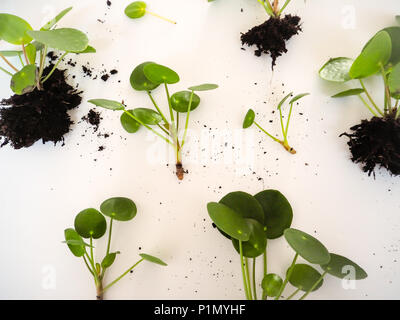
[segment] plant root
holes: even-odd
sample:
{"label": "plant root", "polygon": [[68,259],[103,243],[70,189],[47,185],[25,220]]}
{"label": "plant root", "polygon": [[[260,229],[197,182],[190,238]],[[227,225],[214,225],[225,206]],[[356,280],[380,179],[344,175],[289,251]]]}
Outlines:
{"label": "plant root", "polygon": [[184,176],[184,174],[188,173],[183,168],[182,163],[178,162],[177,164],[176,162],[176,176],[177,176],[179,180],[183,180]]}

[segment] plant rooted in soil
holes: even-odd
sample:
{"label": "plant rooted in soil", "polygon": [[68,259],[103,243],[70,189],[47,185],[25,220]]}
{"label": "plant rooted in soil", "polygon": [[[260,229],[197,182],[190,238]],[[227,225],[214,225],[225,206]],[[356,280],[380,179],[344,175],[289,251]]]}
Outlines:
{"label": "plant rooted in soil", "polygon": [[[176,156],[176,174],[179,180],[183,179],[185,171],[182,165],[182,149],[185,144],[189,125],[189,119],[191,112],[199,106],[200,102],[200,97],[194,92],[206,91],[216,89],[218,86],[214,84],[204,84],[190,87],[185,91],[179,91],[170,96],[168,84],[174,84],[180,81],[178,74],[167,67],[151,62],[144,62],[136,67],[131,74],[130,81],[131,85],[134,90],[146,92],[150,99],[156,110],[146,108],[126,109],[125,105],[116,101],[103,99],[97,99],[89,100],[89,102],[97,106],[113,110],[118,110],[123,112],[120,119],[123,127],[128,133],[136,133],[142,126],[149,130],[174,148]],[[158,87],[163,84],[166,94],[169,112],[169,120],[164,114],[159,107],[152,95],[152,91]],[[180,116],[186,113],[186,118],[184,124],[184,129],[182,138],[180,132]],[[155,126],[157,130],[151,128]]]}
{"label": "plant rooted in soil", "polygon": [[[120,251],[115,251],[111,252],[111,241],[113,222],[114,220],[123,222],[132,220],[136,216],[137,210],[135,203],[131,199],[120,197],[114,197],[103,202],[100,207],[100,211],[93,208],[86,209],[77,214],[74,223],[74,228],[69,228],[64,230],[65,241],[73,255],[79,258],[82,258],[95,283],[98,300],[102,300],[105,292],[130,272],[138,265],[145,260],[159,265],[166,266],[167,264],[158,258],[147,254],[139,254],[140,258],[135,264],[128,269],[121,275],[107,285],[103,286],[103,281],[107,270],[111,267]],[[107,224],[105,216],[110,218],[107,247],[105,255],[101,262],[96,262],[94,250],[93,240],[99,239],[103,237],[107,230]],[[82,239],[89,239],[89,243],[86,242]]]}
{"label": "plant rooted in soil", "polygon": [[292,96],[292,93],[290,93],[282,99],[278,105],[277,109],[279,110],[281,129],[282,129],[283,139],[281,140],[275,137],[269,133],[258,124],[255,120],[255,114],[254,110],[250,109],[248,111],[243,122],[243,128],[246,129],[250,127],[254,124],[263,132],[269,137],[275,141],[281,144],[288,152],[292,154],[296,154],[296,150],[289,145],[288,140],[288,132],[293,106],[293,104],[305,96],[309,95],[309,93],[304,93],[297,95],[290,100],[289,104],[290,108],[286,124],[285,127],[283,122],[282,107],[288,98]]}
{"label": "plant rooted in soil", "polygon": [[[5,137],[5,143],[11,142],[12,146],[16,148],[29,147],[37,140],[57,142],[63,140],[63,135],[69,131],[71,121],[67,112],[80,104],[81,99],[78,92],[66,83],[64,71],[57,69],[59,64],[68,53],[86,53],[95,52],[95,49],[89,46],[87,36],[79,30],[68,28],[55,29],[55,25],[73,8],[67,8],[37,31],[33,31],[29,23],[18,16],[2,13],[0,15],[0,40],[4,40],[10,44],[20,46],[21,50],[6,50],[0,51],[0,58],[6,63],[5,67],[0,66],[0,70],[11,77],[10,85],[15,95],[8,99],[4,99],[0,104],[11,106],[0,110],[0,136]],[[45,68],[45,59],[50,48],[64,52],[56,63]],[[21,68],[16,67],[8,58],[17,58]]]}
{"label": "plant rooted in soil", "polygon": [[[355,79],[361,87],[351,88],[334,95],[333,98],[357,96],[364,105],[372,114],[373,118],[369,120],[364,120],[358,125],[353,126],[350,133],[344,133],[340,135],[350,138],[348,143],[352,156],[352,161],[361,164],[364,171],[369,175],[373,174],[376,167],[386,168],[392,175],[400,175],[400,110],[399,106],[400,94],[400,26],[386,28],[378,32],[364,47],[361,53],[355,60],[343,57],[331,59],[321,68],[320,73],[321,78],[333,82],[345,83]],[[382,78],[384,92],[383,107],[379,107],[375,98],[368,90],[364,82],[368,78],[378,75]]]}
{"label": "plant rooted in soil", "polygon": [[[291,228],[293,213],[291,205],[285,197],[277,190],[265,190],[253,196],[244,192],[233,192],[226,195],[218,202],[210,202],[207,206],[208,213],[214,224],[223,235],[232,242],[235,251],[239,254],[245,295],[247,300],[258,300],[258,284],[256,278],[256,261],[258,257],[262,257],[263,273],[261,285],[262,289],[261,299],[265,300],[270,297],[276,300],[281,298],[287,285],[290,284],[296,289],[290,294],[285,295],[286,299],[290,300],[302,290],[303,293],[298,300],[304,300],[308,295],[321,287],[327,274],[342,279],[360,280],[366,278],[367,274],[359,265],[344,257],[334,253],[330,253],[322,243],[307,233]],[[280,238],[284,236],[287,243],[296,252],[291,265],[283,272],[284,277],[274,273],[268,273],[267,264],[267,245],[271,240]],[[310,265],[316,265],[322,268],[321,272]],[[298,262],[298,258],[302,258],[309,263]],[[251,271],[249,260],[253,260]]]}
{"label": "plant rooted in soil", "polygon": [[300,24],[301,18],[297,16],[287,15],[282,18],[281,15],[284,10],[290,2],[292,0],[286,0],[285,4],[279,9],[279,0],[273,0],[271,3],[270,0],[257,0],[264,8],[270,17],[269,19],[260,25],[254,27],[246,33],[241,35],[241,39],[242,45],[256,46],[255,55],[260,57],[262,53],[269,54],[272,59],[272,70],[276,64],[276,59],[283,54],[287,52],[286,42],[301,31],[301,27]]}
{"label": "plant rooted in soil", "polygon": [[166,18],[148,10],[147,9],[147,5],[145,2],[141,1],[135,1],[127,6],[125,9],[125,15],[132,19],[137,19],[142,17],[146,14],[149,14],[160,19],[164,20],[173,24],[176,24],[176,22]]}

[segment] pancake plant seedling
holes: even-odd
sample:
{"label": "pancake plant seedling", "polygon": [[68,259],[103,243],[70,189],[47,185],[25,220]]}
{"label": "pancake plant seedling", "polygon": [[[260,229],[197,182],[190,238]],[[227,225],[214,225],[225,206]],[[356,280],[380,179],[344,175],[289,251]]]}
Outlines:
{"label": "pancake plant seedling", "polygon": [[[395,26],[386,28],[380,31],[366,44],[358,57],[354,60],[350,58],[342,57],[331,59],[322,67],[319,73],[321,78],[328,81],[340,83],[358,83],[359,87],[354,85],[332,97],[339,98],[353,96],[357,96],[363,104],[373,115],[372,119],[363,121],[359,124],[349,128],[353,133],[344,133],[340,136],[346,136],[350,139],[348,143],[352,156],[352,162],[361,163],[364,171],[371,175],[374,171],[376,166],[386,168],[392,175],[400,175],[400,110],[399,106],[400,96],[400,27]],[[365,81],[369,78],[379,76],[382,80],[383,93],[383,106],[379,106],[375,97],[367,88]]]}
{"label": "pancake plant seedling", "polygon": [[[182,180],[185,172],[182,165],[182,149],[186,141],[190,114],[200,105],[200,97],[194,92],[206,91],[216,89],[218,86],[214,84],[204,84],[190,87],[188,90],[176,92],[171,96],[168,88],[168,84],[174,84],[180,81],[178,74],[169,68],[152,62],[144,62],[136,67],[131,74],[130,81],[131,85],[134,90],[146,92],[151,102],[154,106],[156,110],[146,108],[126,109],[125,105],[116,101],[101,99],[88,100],[97,106],[113,110],[123,111],[120,119],[123,127],[128,133],[136,133],[142,126],[149,130],[174,148],[176,156],[176,174],[179,180]],[[164,86],[166,94],[169,112],[169,120],[164,114],[159,107],[152,95],[152,91],[161,85]],[[180,114],[186,114],[184,125],[183,137],[180,137]],[[157,130],[151,128],[155,126]]]}
{"label": "pancake plant seedling", "polygon": [[129,18],[133,19],[137,19],[142,17],[146,14],[149,14],[173,24],[176,24],[176,22],[161,16],[148,10],[147,9],[147,5],[145,2],[141,1],[135,1],[127,6],[125,9],[125,13]]}
{"label": "pancake plant seedling", "polygon": [[[367,274],[360,266],[345,257],[329,252],[321,242],[307,233],[291,228],[293,213],[291,205],[285,197],[277,190],[265,190],[253,196],[244,192],[233,192],[226,195],[218,202],[211,202],[207,204],[208,213],[214,224],[222,234],[232,242],[234,248],[239,255],[245,295],[248,300],[258,300],[258,287],[262,288],[261,300],[265,300],[270,297],[276,300],[280,299],[289,282],[296,289],[285,297],[289,301],[302,290],[303,293],[298,300],[304,300],[308,295],[321,287],[325,276],[329,274],[340,279],[357,280],[366,278]],[[269,271],[267,267],[267,245],[271,240],[279,238],[283,236],[290,247],[294,250],[295,254],[292,262],[282,277]],[[261,285],[257,284],[256,275],[256,261],[258,257],[262,257],[263,262],[263,273]],[[300,257],[309,263],[297,263]],[[320,266],[321,272],[309,264]],[[252,260],[251,273],[249,260]]]}
{"label": "pancake plant seedling", "polygon": [[[65,241],[73,255],[83,259],[84,263],[94,280],[97,292],[97,299],[102,301],[105,292],[125,276],[138,265],[145,260],[159,265],[165,266],[168,265],[158,258],[147,254],[140,254],[140,259],[131,267],[113,281],[103,287],[103,282],[106,272],[112,265],[120,251],[110,252],[113,221],[118,221],[123,222],[132,220],[136,216],[137,210],[135,203],[131,199],[120,197],[115,197],[107,200],[102,203],[99,211],[93,208],[86,209],[82,211],[75,217],[74,228],[69,228],[64,230]],[[105,256],[100,263],[96,261],[94,250],[93,240],[99,239],[105,235],[107,228],[107,224],[105,216],[110,218],[107,247]],[[89,239],[89,243],[86,242],[82,239]]]}
{"label": "pancake plant seedling", "polygon": [[280,120],[281,127],[283,136],[282,140],[275,137],[269,133],[258,124],[255,120],[255,112],[250,108],[247,113],[243,122],[243,128],[246,129],[250,127],[254,124],[263,132],[272,139],[277,142],[281,144],[286,150],[292,154],[296,154],[296,150],[289,145],[288,140],[288,132],[293,106],[294,103],[306,96],[310,94],[307,93],[300,94],[292,98],[289,103],[290,108],[287,120],[285,127],[283,121],[282,108],[283,104],[293,95],[290,92],[287,96],[282,99],[278,105],[277,109],[279,110]]}

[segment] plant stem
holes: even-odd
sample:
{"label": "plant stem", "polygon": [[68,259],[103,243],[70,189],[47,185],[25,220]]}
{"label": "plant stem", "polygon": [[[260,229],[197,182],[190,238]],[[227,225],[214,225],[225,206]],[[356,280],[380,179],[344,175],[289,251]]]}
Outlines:
{"label": "plant stem", "polygon": [[253,123],[262,131],[275,141],[281,143],[281,141],[270,134],[265,130],[256,122]]}
{"label": "plant stem", "polygon": [[249,295],[249,299],[252,300],[253,300],[251,285],[250,276],[249,270],[248,259],[249,258],[245,257],[245,270],[246,274],[247,284]]}
{"label": "plant stem", "polygon": [[[263,255],[263,280],[264,278],[267,274],[267,253],[266,248]],[[267,293],[264,289],[263,291],[262,300],[267,300]]]}
{"label": "plant stem", "polygon": [[380,109],[376,104],[367,90],[362,80],[360,78],[359,81],[361,85],[365,92],[365,93],[372,104],[378,113],[383,116],[383,112]]}
{"label": "plant stem", "polygon": [[192,102],[193,100],[194,92],[192,89],[189,101],[187,113],[185,127],[184,134],[182,140],[181,146],[183,147],[184,144],[186,139],[188,126],[189,122],[189,120],[191,109]]}
{"label": "plant stem", "polygon": [[284,134],[284,138],[286,142],[287,140],[288,130],[291,117],[293,107],[293,103],[291,103],[290,106],[289,115],[288,113],[288,118]]}
{"label": "plant stem", "polygon": [[126,271],[120,276],[117,278],[112,282],[105,287],[104,288],[102,291],[103,293],[120,280],[126,275],[139,264],[143,261],[145,260],[143,258],[141,259]]}
{"label": "plant stem", "polygon": [[387,77],[386,77],[384,68],[381,64],[381,73],[383,78],[385,89],[385,93],[384,100],[385,102],[384,107],[384,111],[386,115],[388,111],[390,113],[392,108],[390,91],[389,87]]}
{"label": "plant stem", "polygon": [[164,20],[173,24],[177,24],[177,22],[176,22],[164,17],[152,12],[148,11],[147,9],[146,12],[147,13],[163,20]]}
{"label": "plant stem", "polygon": [[286,142],[285,131],[283,123],[283,119],[282,112],[281,108],[279,108],[280,120],[281,128],[283,135],[285,143]]}
{"label": "plant stem", "polygon": [[171,122],[174,123],[174,118],[173,111],[171,103],[170,96],[167,84],[166,82],[164,83],[167,97],[168,103],[170,114]]}
{"label": "plant stem", "polygon": [[247,284],[245,273],[244,262],[243,258],[243,254],[242,241],[239,240],[240,258],[241,267],[243,280],[245,295],[246,295],[246,299],[249,300],[249,296]]}
{"label": "plant stem", "polygon": [[156,109],[163,119],[166,124],[169,124],[168,120],[166,118],[162,112],[159,108],[157,104],[152,96],[150,91],[147,91],[148,94],[152,102]]}
{"label": "plant stem", "polygon": [[6,56],[3,56],[0,52],[0,57],[11,67],[14,71],[19,72],[19,70],[4,57]]}
{"label": "plant stem", "polygon": [[167,134],[167,136],[170,136],[170,134],[164,127],[159,124],[156,125],[163,131],[163,132]]}
{"label": "plant stem", "polygon": [[94,276],[94,274],[90,267],[89,266],[87,261],[85,257],[86,256],[83,256],[83,260],[84,260],[86,266],[91,274]]}
{"label": "plant stem", "polygon": [[257,0],[264,8],[266,11],[268,15],[272,16],[274,15],[272,7],[269,1],[270,0]]}
{"label": "plant stem", "polygon": [[275,300],[277,300],[279,299],[287,284],[290,278],[294,267],[297,259],[298,258],[298,254],[296,253],[293,260],[291,265],[288,271],[284,281],[282,284],[281,288],[280,288],[279,292],[275,298]]}
{"label": "plant stem", "polygon": [[396,119],[398,118],[400,114],[400,110],[399,103],[400,100],[397,100],[395,105],[395,109],[397,109],[396,116],[395,114],[395,119]]}
{"label": "plant stem", "polygon": [[4,72],[12,77],[14,75],[8,71],[0,66],[0,70]]}
{"label": "plant stem", "polygon": [[253,263],[252,274],[253,290],[254,300],[257,300],[257,295],[256,278],[256,258],[253,258]]}
{"label": "plant stem", "polygon": [[312,292],[323,279],[324,277],[327,273],[327,271],[324,271],[320,277],[308,291],[302,296],[301,296],[299,300],[303,300],[307,297],[310,292]]}
{"label": "plant stem", "polygon": [[25,63],[24,63],[22,58],[20,54],[18,54],[18,56],[22,66],[23,68],[25,65]]}
{"label": "plant stem", "polygon": [[103,288],[102,281],[101,282],[100,278],[96,284],[96,294],[97,292],[96,296],[97,300],[103,300],[104,292]]}
{"label": "plant stem", "polygon": [[37,87],[40,91],[42,87],[40,79],[41,79],[43,73],[45,61],[45,58],[47,54],[47,46],[46,44],[42,50],[41,49],[40,56],[40,63],[38,76]]}
{"label": "plant stem", "polygon": [[47,80],[48,80],[53,73],[56,69],[62,60],[69,52],[65,52],[60,58],[54,66],[48,75],[41,81],[42,83],[42,84]]}
{"label": "plant stem", "polygon": [[26,50],[24,44],[22,44],[22,49],[25,59],[26,62],[29,66],[30,62],[27,56]]}
{"label": "plant stem", "polygon": [[278,16],[280,16],[284,10],[291,1],[292,0],[286,0],[285,4],[283,5],[278,14]]}
{"label": "plant stem", "polygon": [[94,266],[95,263],[93,251],[93,240],[91,236],[90,238],[90,254],[91,258],[92,266],[94,270],[93,270],[95,273],[96,269]]}
{"label": "plant stem", "polygon": [[298,289],[294,291],[291,295],[286,298],[286,300],[289,300],[295,296],[300,290],[299,287]]}
{"label": "plant stem", "polygon": [[110,251],[111,237],[112,233],[113,219],[112,217],[110,220],[110,222],[109,235],[107,247],[106,255],[108,255]]}
{"label": "plant stem", "polygon": [[374,116],[378,117],[378,115],[368,104],[361,95],[358,95],[358,96],[364,104],[368,109]]}
{"label": "plant stem", "polygon": [[273,5],[273,11],[276,17],[280,16],[279,15],[279,0],[274,0]]}

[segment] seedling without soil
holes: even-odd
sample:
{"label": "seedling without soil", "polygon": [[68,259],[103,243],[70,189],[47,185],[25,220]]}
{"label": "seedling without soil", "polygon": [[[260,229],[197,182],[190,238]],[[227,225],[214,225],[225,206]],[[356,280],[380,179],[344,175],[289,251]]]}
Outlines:
{"label": "seedling without soil", "polygon": [[[124,222],[132,220],[136,216],[137,210],[135,203],[131,199],[120,197],[115,197],[107,200],[102,203],[99,211],[93,208],[86,209],[82,211],[75,217],[74,228],[69,228],[64,230],[65,241],[73,255],[83,259],[85,265],[93,278],[96,288],[97,295],[96,296],[98,300],[103,300],[104,293],[118,282],[143,261],[151,262],[163,266],[167,266],[167,264],[158,258],[147,254],[139,254],[140,258],[137,262],[113,281],[104,286],[103,283],[107,270],[111,267],[120,251],[111,252],[111,241],[113,222],[116,221]],[[93,241],[102,238],[105,234],[107,230],[107,224],[105,216],[110,218],[108,238],[106,253],[101,262],[96,262]],[[82,239],[89,239],[89,243],[86,242]]]}
{"label": "seedling without soil", "polygon": [[[169,68],[152,62],[144,62],[136,67],[131,74],[130,81],[131,85],[134,90],[146,92],[156,110],[146,108],[126,109],[125,105],[116,101],[103,99],[95,99],[87,101],[97,106],[112,110],[123,111],[120,119],[123,127],[128,133],[136,133],[142,126],[149,130],[174,148],[176,156],[176,174],[179,180],[183,179],[185,171],[182,164],[182,149],[185,145],[191,112],[195,110],[200,104],[200,98],[195,92],[212,90],[218,88],[218,85],[212,84],[204,84],[190,87],[185,91],[179,91],[170,96],[168,85],[178,83],[180,79],[177,73]],[[161,85],[163,85],[165,89],[169,112],[169,117],[164,115],[152,95],[152,91]],[[181,121],[180,115],[186,114],[182,139],[180,135]]]}
{"label": "seedling without soil", "polygon": [[[377,166],[386,168],[392,175],[400,175],[400,110],[399,106],[400,96],[400,26],[386,28],[380,31],[366,44],[358,57],[354,60],[350,58],[342,57],[331,59],[321,68],[319,74],[322,79],[336,83],[358,82],[359,87],[353,87],[334,95],[333,98],[357,96],[363,104],[373,115],[372,119],[363,121],[359,124],[349,128],[353,133],[344,133],[340,136],[346,136],[350,139],[348,143],[352,156],[352,161],[361,164],[364,171],[371,175]],[[383,106],[379,106],[372,94],[367,88],[365,80],[374,76],[381,76],[383,87]]]}
{"label": "seedling without soil", "polygon": [[147,9],[147,5],[145,2],[141,1],[135,1],[127,6],[125,9],[125,15],[132,19],[137,19],[142,17],[146,14],[149,14],[158,18],[164,20],[173,24],[176,24],[176,22],[159,15],[148,10]]}
{"label": "seedling without soil", "polygon": [[[214,224],[222,234],[232,242],[234,248],[239,255],[243,281],[243,285],[246,299],[251,300],[274,298],[276,300],[281,299],[288,284],[291,284],[295,289],[291,294],[285,294],[286,300],[290,300],[302,290],[303,293],[298,300],[302,300],[322,286],[324,278],[328,274],[341,279],[349,277],[349,269],[354,277],[350,280],[358,280],[366,278],[367,274],[359,265],[344,257],[334,253],[330,253],[322,243],[307,233],[291,228],[293,213],[291,205],[285,197],[277,190],[265,190],[253,196],[241,191],[229,193],[218,202],[210,202],[207,206],[208,213]],[[284,236],[287,243],[295,252],[294,259],[282,277],[268,270],[267,261],[267,245],[271,240],[280,238]],[[261,285],[262,295],[258,294],[259,285],[256,278],[256,259],[262,256],[263,272]],[[321,272],[309,264],[318,265],[323,270]],[[297,263],[300,257],[309,263]],[[249,260],[252,260],[251,272]]]}
{"label": "seedling without soil", "polygon": [[280,122],[283,136],[282,141],[269,133],[258,124],[255,120],[255,112],[250,108],[247,113],[243,122],[243,128],[246,129],[250,127],[254,124],[263,132],[272,139],[277,142],[281,144],[286,150],[292,154],[296,154],[296,150],[289,145],[288,140],[288,131],[292,113],[293,108],[293,104],[305,96],[309,95],[309,93],[300,94],[292,98],[289,103],[290,109],[285,127],[283,122],[282,107],[284,103],[285,103],[287,99],[293,95],[290,92],[287,96],[282,99],[278,105],[277,109],[279,110]]}

